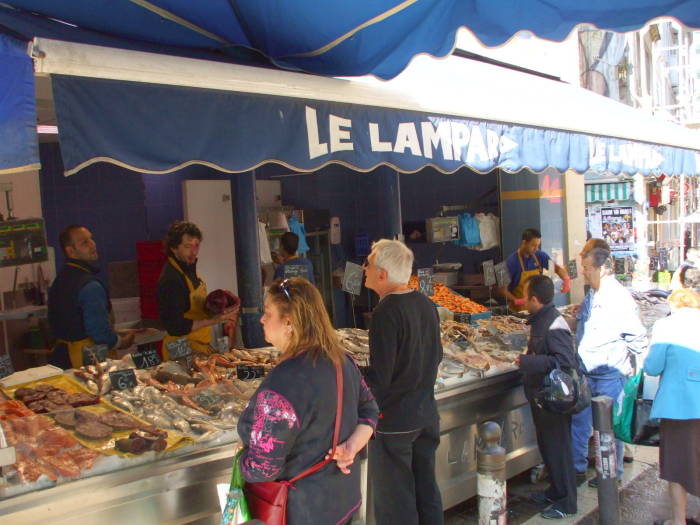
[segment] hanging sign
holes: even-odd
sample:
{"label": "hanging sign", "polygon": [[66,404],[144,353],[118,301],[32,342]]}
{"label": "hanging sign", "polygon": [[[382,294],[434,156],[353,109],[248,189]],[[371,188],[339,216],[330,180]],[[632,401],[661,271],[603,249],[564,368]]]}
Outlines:
{"label": "hanging sign", "polygon": [[304,265],[284,265],[284,277],[286,278],[297,277],[301,277],[309,280],[309,270],[308,266]]}
{"label": "hanging sign", "polygon": [[134,369],[127,369],[123,370],[119,370],[108,373],[113,390],[123,390],[132,388],[137,386],[137,380]]}
{"label": "hanging sign", "polygon": [[176,360],[184,358],[189,358],[192,353],[192,349],[188,342],[187,338],[183,337],[168,343],[167,342],[166,346],[169,356],[171,360]]}
{"label": "hanging sign", "polygon": [[497,285],[501,287],[509,285],[511,281],[510,274],[508,270],[507,265],[505,261],[504,261],[495,265],[494,267],[496,274]]}
{"label": "hanging sign", "polygon": [[487,260],[482,263],[483,270],[484,274],[484,282],[485,286],[491,287],[497,283],[497,279],[495,267],[493,260]]}
{"label": "hanging sign", "polygon": [[354,295],[360,295],[362,287],[362,281],[364,274],[362,266],[356,264],[348,261],[346,264],[342,282],[342,288],[344,291]]}
{"label": "hanging sign", "polygon": [[567,272],[569,276],[571,279],[575,279],[578,277],[577,262],[575,259],[573,259],[567,262]]}

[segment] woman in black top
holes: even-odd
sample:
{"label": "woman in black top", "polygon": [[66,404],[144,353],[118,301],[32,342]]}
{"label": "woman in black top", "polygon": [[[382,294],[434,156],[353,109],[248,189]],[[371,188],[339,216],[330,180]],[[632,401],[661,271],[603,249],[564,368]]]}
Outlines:
{"label": "woman in black top", "polygon": [[290,525],[334,525],[348,522],[361,503],[359,468],[350,468],[355,455],[365,446],[376,426],[378,414],[377,404],[354,363],[345,353],[333,328],[318,290],[304,278],[291,278],[273,284],[267,291],[264,314],[261,320],[267,341],[284,352],[280,364],[265,378],[239,419],[238,432],[246,448],[241,457],[241,471],[247,482],[288,480],[324,459],[331,449],[337,402],[335,366],[341,364],[343,375],[343,406],[338,449],[335,456],[336,463],[330,463],[315,473],[296,482],[295,489],[289,491],[286,522]]}

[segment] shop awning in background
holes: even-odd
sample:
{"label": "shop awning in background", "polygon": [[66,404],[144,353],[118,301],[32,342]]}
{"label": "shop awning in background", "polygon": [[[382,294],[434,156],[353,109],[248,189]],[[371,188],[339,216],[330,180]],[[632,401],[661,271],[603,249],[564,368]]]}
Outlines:
{"label": "shop awning in background", "polygon": [[39,168],[38,153],[33,65],[28,52],[28,43],[0,33],[0,174]]}
{"label": "shop awning in background", "polygon": [[466,166],[483,173],[498,168],[512,172],[527,168],[538,172],[550,167],[578,172],[700,174],[700,134],[667,123],[586,90],[559,82],[454,57],[439,62],[422,56],[397,78],[386,83],[370,78],[353,80],[333,79],[288,72],[42,40],[35,44],[44,56],[36,61],[37,72],[52,74],[62,154],[68,175],[93,162],[106,161],[144,172],[168,172],[196,162],[229,172],[246,171],[266,162],[277,162],[305,172],[335,162],[366,172],[383,163],[408,173],[429,165],[447,173]]}
{"label": "shop awning in background", "polygon": [[585,184],[585,200],[587,203],[598,202],[605,202],[613,200],[622,201],[630,200],[633,198],[632,191],[632,182],[618,182],[616,183],[607,183]]}
{"label": "shop awning in background", "polygon": [[133,49],[161,46],[163,53],[191,56],[195,53],[209,53],[224,60],[255,60],[289,70],[300,70],[328,76],[352,76],[370,74],[383,78],[392,78],[401,72],[415,55],[425,53],[443,57],[452,51],[457,30],[464,25],[488,46],[500,46],[520,30],[528,30],[545,39],[562,40],[580,23],[591,23],[600,28],[623,32],[637,29],[658,16],[671,16],[690,27],[700,27],[700,12],[696,0],[596,0],[592,1],[566,0],[547,2],[540,0],[340,0],[205,0],[6,0],[0,8],[0,22],[30,38],[36,36]]}

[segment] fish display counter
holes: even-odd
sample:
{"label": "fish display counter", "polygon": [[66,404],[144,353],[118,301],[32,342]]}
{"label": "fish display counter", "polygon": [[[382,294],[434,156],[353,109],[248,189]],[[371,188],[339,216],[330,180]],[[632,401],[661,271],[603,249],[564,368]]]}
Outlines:
{"label": "fish display counter", "polygon": [[[0,514],[14,524],[57,523],[105,524],[114,522],[219,524],[220,506],[218,486],[227,487],[233,455],[238,447],[236,425],[238,417],[266,372],[275,366],[280,354],[273,348],[243,350],[140,368],[148,363],[128,355],[120,360],[108,360],[57,375],[17,384],[2,383],[0,409],[0,463]],[[441,437],[436,467],[446,509],[476,494],[476,426],[489,419],[500,423],[508,456],[509,477],[539,463],[532,421],[513,359],[521,350],[517,341],[527,340],[526,329],[518,320],[493,317],[475,325],[451,322],[442,323],[444,354],[435,388],[441,419]],[[338,329],[338,333],[346,349],[361,366],[369,365],[368,332],[360,329]],[[15,457],[7,459],[1,450],[13,447]],[[371,523],[372,518],[361,513],[357,521]],[[366,474],[366,460],[361,465]]]}

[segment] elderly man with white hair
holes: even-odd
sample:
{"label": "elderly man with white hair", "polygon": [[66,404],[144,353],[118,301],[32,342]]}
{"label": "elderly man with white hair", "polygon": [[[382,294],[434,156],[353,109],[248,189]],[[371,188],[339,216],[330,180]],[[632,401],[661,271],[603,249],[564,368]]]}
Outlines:
{"label": "elderly man with white hair", "polygon": [[364,267],[367,288],[374,290],[381,300],[373,312],[369,334],[370,350],[370,365],[365,376],[381,411],[374,442],[369,447],[369,465],[376,522],[381,524],[424,525],[443,524],[443,514],[441,498],[435,476],[435,452],[439,444],[439,418],[433,389],[442,355],[438,314],[432,302],[422,294],[407,287],[413,265],[413,253],[400,241],[383,239],[375,243]]}

